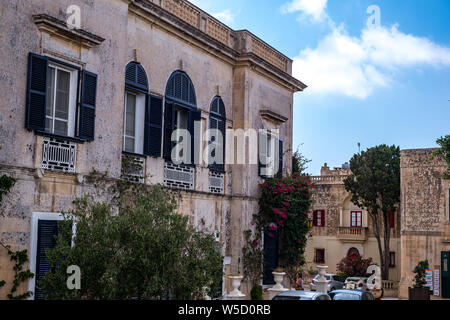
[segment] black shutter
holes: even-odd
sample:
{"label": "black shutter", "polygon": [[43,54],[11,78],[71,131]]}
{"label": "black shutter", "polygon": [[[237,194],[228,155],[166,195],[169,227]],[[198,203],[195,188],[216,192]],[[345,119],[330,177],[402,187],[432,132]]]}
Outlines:
{"label": "black shutter", "polygon": [[161,157],[161,150],[162,128],[162,109],[163,99],[157,96],[147,95],[146,104],[145,126],[144,143],[144,154],[150,156],[157,157]]}
{"label": "black shutter", "polygon": [[258,133],[258,172],[259,176],[263,178],[268,178],[263,174],[262,170],[267,166],[262,163],[262,159],[263,160],[265,161],[267,156],[267,133],[261,130]]}
{"label": "black shutter", "polygon": [[164,117],[164,147],[163,145],[164,151],[163,156],[167,161],[171,161],[171,154],[173,146],[173,144],[171,140],[171,136],[174,129],[174,107],[173,103],[170,103],[166,102],[165,104]]}
{"label": "black shutter", "polygon": [[[199,164],[200,155],[201,149],[200,142],[201,144],[201,132],[200,127],[201,123],[201,111],[191,110],[189,113],[189,132],[191,136],[191,164],[194,165]],[[195,128],[197,125],[198,129],[196,131]]]}
{"label": "black shutter", "polygon": [[279,143],[279,166],[278,170],[277,175],[278,178],[282,178],[283,166],[283,142],[280,138]]}
{"label": "black shutter", "polygon": [[139,92],[147,94],[148,92],[148,81],[146,73],[142,65],[138,63],[134,62],[130,62],[126,67],[125,77],[125,81],[126,87]]}
{"label": "black shutter", "polygon": [[58,233],[58,228],[57,221],[51,220],[38,220],[38,231],[36,263],[36,268],[35,279],[36,283],[34,296],[36,300],[43,300],[45,297],[45,291],[39,288],[39,281],[43,279],[46,273],[50,271],[50,263],[48,258],[46,254],[46,250],[55,248],[56,242],[56,237]]}
{"label": "black shutter", "polygon": [[83,70],[82,73],[82,79],[81,102],[80,106],[79,129],[79,138],[84,139],[88,141],[93,141],[95,132],[96,103],[97,83],[97,75],[87,71]]}
{"label": "black shutter", "polygon": [[226,122],[223,120],[219,120],[218,123],[218,127],[219,131],[222,135],[222,157],[222,162],[221,164],[217,164],[217,168],[220,172],[221,171],[225,172],[225,165],[226,153],[225,155],[226,147],[225,149],[226,143]]}
{"label": "black shutter", "polygon": [[[212,136],[210,135],[209,147],[208,152],[208,160],[209,168],[212,170],[218,170],[218,165],[215,163],[211,163],[212,157],[216,157],[217,153],[217,149],[216,151],[215,149],[213,154]],[[218,129],[218,124],[219,120],[213,117],[210,117],[209,120],[209,128],[211,133],[214,132],[215,129]],[[215,137],[215,138],[217,142],[217,137]]]}
{"label": "black shutter", "polygon": [[28,65],[27,93],[26,104],[26,121],[25,125],[27,129],[34,130],[45,130],[46,102],[47,81],[48,59],[44,57],[29,52]]}

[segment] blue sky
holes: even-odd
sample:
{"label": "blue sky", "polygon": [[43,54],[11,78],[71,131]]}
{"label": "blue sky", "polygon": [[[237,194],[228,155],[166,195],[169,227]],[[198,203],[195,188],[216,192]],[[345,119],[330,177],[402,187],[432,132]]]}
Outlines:
{"label": "blue sky", "polygon": [[[294,100],[294,146],[299,146],[302,153],[312,161],[307,172],[317,176],[324,161],[331,167],[339,166],[350,159],[358,150],[356,143],[360,142],[363,150],[383,143],[397,145],[404,149],[436,147],[436,138],[450,133],[450,15],[450,1],[446,0],[277,0],[230,0],[226,1],[194,0],[194,4],[214,15],[234,29],[247,29],[255,34],[294,60],[294,76],[309,86],[303,93],[296,93]],[[366,22],[372,14],[366,13],[370,5],[376,5],[380,10],[380,25],[369,28]]]}

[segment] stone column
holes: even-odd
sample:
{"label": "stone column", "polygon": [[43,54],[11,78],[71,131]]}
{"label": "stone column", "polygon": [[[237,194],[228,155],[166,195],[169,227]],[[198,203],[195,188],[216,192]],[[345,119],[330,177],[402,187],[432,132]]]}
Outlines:
{"label": "stone column", "polygon": [[315,281],[316,287],[316,291],[318,292],[327,293],[328,291],[328,283],[325,277],[326,271],[328,267],[329,266],[317,266],[317,267],[319,270],[319,278]]}

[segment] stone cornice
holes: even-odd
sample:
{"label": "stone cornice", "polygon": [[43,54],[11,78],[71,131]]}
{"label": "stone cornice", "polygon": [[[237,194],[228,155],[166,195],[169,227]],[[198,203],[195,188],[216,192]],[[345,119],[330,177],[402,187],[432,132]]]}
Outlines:
{"label": "stone cornice", "polygon": [[287,121],[289,119],[277,113],[270,110],[261,110],[260,113],[261,117],[268,120],[276,123],[281,124]]}
{"label": "stone cornice", "polygon": [[36,25],[40,31],[44,31],[50,34],[55,34],[71,41],[76,41],[81,43],[85,47],[90,48],[94,46],[100,45],[105,39],[99,36],[82,29],[70,29],[65,22],[49,15],[45,14],[40,14],[36,15],[33,15],[33,20]]}
{"label": "stone cornice", "polygon": [[[187,22],[166,10],[160,6],[147,0],[136,0],[129,4],[129,10],[140,17],[166,30],[176,34],[184,40],[204,49],[236,67],[252,67],[253,70],[293,92],[303,91],[307,86],[287,73],[254,53],[244,44],[240,43],[238,38],[236,44],[232,47],[212,37],[195,26]],[[235,32],[232,37],[236,38],[240,34],[251,34],[245,30]],[[251,36],[259,40],[257,36]]]}

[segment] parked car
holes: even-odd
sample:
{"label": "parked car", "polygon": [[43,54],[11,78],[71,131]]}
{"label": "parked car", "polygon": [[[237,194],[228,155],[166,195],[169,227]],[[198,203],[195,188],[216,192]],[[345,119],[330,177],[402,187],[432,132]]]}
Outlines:
{"label": "parked car", "polygon": [[370,291],[360,290],[352,290],[342,289],[340,290],[336,290],[329,293],[329,297],[330,296],[332,300],[376,300]]}
{"label": "parked car", "polygon": [[367,279],[369,278],[363,277],[349,277],[345,280],[345,284],[344,288],[352,290],[352,289],[359,290],[363,290],[367,291],[368,290],[367,283]]}
{"label": "parked car", "polygon": [[330,296],[327,294],[319,292],[305,291],[288,291],[277,295],[271,300],[284,301],[305,300],[319,300],[323,301],[327,300],[331,300]]}
{"label": "parked car", "polygon": [[[326,274],[325,277],[328,282],[328,292],[344,288],[344,284],[336,274]],[[316,291],[316,283],[314,283],[318,280],[319,276],[320,275],[316,275],[312,280],[310,284],[310,290],[315,291]]]}

